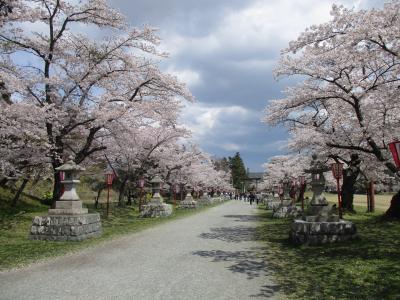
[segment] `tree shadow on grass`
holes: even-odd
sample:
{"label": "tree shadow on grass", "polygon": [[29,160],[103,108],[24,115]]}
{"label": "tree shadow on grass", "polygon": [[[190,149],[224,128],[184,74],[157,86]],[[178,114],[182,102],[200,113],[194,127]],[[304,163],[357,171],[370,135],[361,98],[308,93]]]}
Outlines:
{"label": "tree shadow on grass", "polygon": [[363,298],[370,299],[400,299],[400,222],[387,222],[371,215],[360,214],[347,217],[356,223],[360,238],[356,241],[320,246],[294,246],[289,243],[288,236],[291,221],[285,220],[276,220],[270,219],[268,213],[263,213],[264,221],[258,229],[260,238],[266,242],[264,253],[269,264],[283,290],[287,295],[297,299],[359,299]]}

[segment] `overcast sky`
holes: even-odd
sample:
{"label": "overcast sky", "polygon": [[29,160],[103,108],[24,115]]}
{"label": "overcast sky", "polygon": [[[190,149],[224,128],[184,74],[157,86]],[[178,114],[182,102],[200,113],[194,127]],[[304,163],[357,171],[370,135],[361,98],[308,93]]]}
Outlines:
{"label": "overcast sky", "polygon": [[285,153],[287,135],[284,129],[270,128],[261,122],[262,112],[269,100],[282,97],[281,92],[286,85],[294,84],[293,80],[281,80],[277,82],[272,75],[278,61],[280,50],[284,48],[308,26],[325,22],[330,19],[330,10],[333,3],[342,4],[349,8],[362,8],[381,7],[383,0],[259,0],[110,0],[113,6],[118,7],[129,19],[132,24],[138,26],[145,24],[159,28],[159,35],[162,40],[161,48],[170,53],[170,57],[162,63],[162,69],[175,75],[186,83],[196,98],[196,102],[185,108],[182,120],[193,132],[193,137],[203,150],[218,157],[233,156],[236,151],[240,152],[245,164],[253,171],[262,171],[262,164],[272,156]]}

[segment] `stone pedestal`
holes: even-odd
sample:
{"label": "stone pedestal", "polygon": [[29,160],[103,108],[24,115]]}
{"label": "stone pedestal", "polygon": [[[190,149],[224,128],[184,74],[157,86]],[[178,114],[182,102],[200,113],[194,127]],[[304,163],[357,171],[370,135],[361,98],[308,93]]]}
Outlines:
{"label": "stone pedestal", "polygon": [[172,205],[164,203],[162,198],[159,194],[155,194],[152,199],[148,204],[142,206],[141,218],[142,217],[148,217],[152,218],[159,217],[164,217],[168,216],[172,214]]}
{"label": "stone pedestal", "polygon": [[274,211],[272,217],[275,218],[294,218],[298,217],[302,215],[302,209],[294,205],[290,205],[286,206],[279,205]]}
{"label": "stone pedestal", "polygon": [[85,169],[70,161],[55,170],[65,173],[65,179],[61,182],[64,186],[65,190],[59,201],[56,201],[55,209],[49,209],[49,214],[46,216],[36,216],[33,220],[29,236],[30,239],[39,240],[62,241],[79,241],[93,237],[100,236],[102,232],[100,217],[99,213],[94,213],[88,214],[88,210],[82,207],[82,202],[77,194],[75,185],[81,182],[75,178],[78,172]]}
{"label": "stone pedestal", "polygon": [[213,199],[208,197],[204,195],[202,197],[197,200],[197,203],[201,206],[206,206],[211,205],[213,204],[212,200]]}
{"label": "stone pedestal", "polygon": [[221,197],[213,197],[212,200],[213,203],[220,203],[224,201],[225,200]]}
{"label": "stone pedestal", "polygon": [[168,204],[164,203],[151,202],[142,207],[141,217],[148,217],[152,218],[159,217],[164,217],[168,216],[172,214],[172,206]]}
{"label": "stone pedestal", "polygon": [[266,201],[266,209],[269,210],[275,210],[279,208],[277,207],[284,206],[289,206],[291,202],[290,200],[283,200],[283,201],[278,198],[273,198]]}
{"label": "stone pedestal", "polygon": [[188,192],[184,200],[180,202],[179,207],[179,208],[184,209],[195,209],[199,207],[199,204],[193,198],[190,192]]}
{"label": "stone pedestal", "polygon": [[172,214],[172,205],[164,203],[163,199],[159,192],[162,180],[159,176],[155,176],[151,182],[153,185],[153,192],[154,192],[153,196],[151,200],[147,205],[143,205],[142,208],[141,217],[148,217],[152,218],[159,217],[164,217],[168,216]]}
{"label": "stone pedestal", "polygon": [[71,201],[63,201],[59,200],[61,201],[56,201],[55,209],[49,209],[49,214],[52,215],[59,215],[68,214],[66,215],[75,214],[85,214],[89,213],[87,208],[83,208],[82,203],[83,202],[79,200]]}
{"label": "stone pedestal", "polygon": [[300,220],[295,220],[291,227],[289,237],[292,243],[299,245],[300,244],[316,245],[330,243],[345,241],[354,239],[357,237],[356,230],[356,226],[351,222],[342,220],[335,222],[315,222]]}
{"label": "stone pedestal", "polygon": [[34,219],[31,228],[30,235],[30,239],[37,240],[64,241],[79,241],[94,237],[100,236],[102,232],[100,216],[97,212],[92,214],[72,215],[59,215],[37,216]]}

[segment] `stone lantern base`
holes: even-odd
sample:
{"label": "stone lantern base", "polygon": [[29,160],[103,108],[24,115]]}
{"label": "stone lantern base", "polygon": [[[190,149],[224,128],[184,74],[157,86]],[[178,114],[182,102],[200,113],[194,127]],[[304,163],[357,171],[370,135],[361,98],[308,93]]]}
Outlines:
{"label": "stone lantern base", "polygon": [[294,205],[289,205],[287,206],[283,205],[279,205],[278,207],[273,210],[273,214],[272,217],[275,218],[294,218],[298,217],[302,215],[302,209]]}
{"label": "stone lantern base", "polygon": [[92,213],[90,214],[50,214],[46,216],[36,216],[33,220],[30,232],[29,238],[35,240],[65,241],[79,241],[94,237],[100,236],[102,232],[100,217],[99,213]]}
{"label": "stone lantern base", "polygon": [[275,210],[282,205],[283,206],[288,206],[291,204],[291,200],[284,200],[282,201],[278,198],[274,198],[276,197],[272,198],[271,198],[265,201],[266,209],[269,210]]}
{"label": "stone lantern base", "polygon": [[340,220],[336,222],[317,222],[301,220],[295,220],[291,227],[289,237],[292,243],[299,245],[301,244],[316,245],[352,240],[357,237],[356,231],[356,227],[353,223],[348,221]]}
{"label": "stone lantern base", "polygon": [[301,215],[301,210],[294,205],[293,204],[293,200],[291,199],[285,199],[283,200],[274,200],[268,203],[267,205],[267,209],[272,209],[273,213],[272,217],[275,218],[292,218],[297,217]]}
{"label": "stone lantern base", "polygon": [[197,203],[201,206],[205,206],[214,204],[213,203],[212,198],[206,197],[208,196],[203,195],[202,197],[197,200]]}
{"label": "stone lantern base", "polygon": [[199,206],[198,202],[194,200],[190,193],[188,193],[183,201],[180,202],[179,207],[179,208],[184,209],[197,209]]}
{"label": "stone lantern base", "polygon": [[172,214],[172,205],[164,203],[161,196],[156,196],[152,198],[152,200],[147,204],[142,206],[142,211],[140,215],[141,217],[145,217],[145,218],[149,217],[151,218],[160,217],[164,217],[168,216]]}
{"label": "stone lantern base", "polygon": [[29,236],[30,239],[37,240],[66,241],[80,241],[89,238],[99,236],[102,234],[101,222],[99,213],[86,213],[88,212],[87,208],[82,208],[82,201],[78,200],[79,201],[57,201],[54,209],[49,209],[49,214],[46,216],[36,216],[33,220]]}

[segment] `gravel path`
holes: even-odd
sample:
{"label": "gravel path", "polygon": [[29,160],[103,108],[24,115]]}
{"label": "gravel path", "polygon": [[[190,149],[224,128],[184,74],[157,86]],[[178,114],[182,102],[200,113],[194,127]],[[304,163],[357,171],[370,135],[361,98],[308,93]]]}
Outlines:
{"label": "gravel path", "polygon": [[277,288],[271,281],[267,263],[257,256],[263,246],[254,239],[254,228],[257,217],[255,209],[247,203],[232,201],[192,216],[174,221],[111,241],[84,251],[30,266],[26,268],[0,273],[0,299],[153,299],[238,299],[261,298],[278,298]]}

